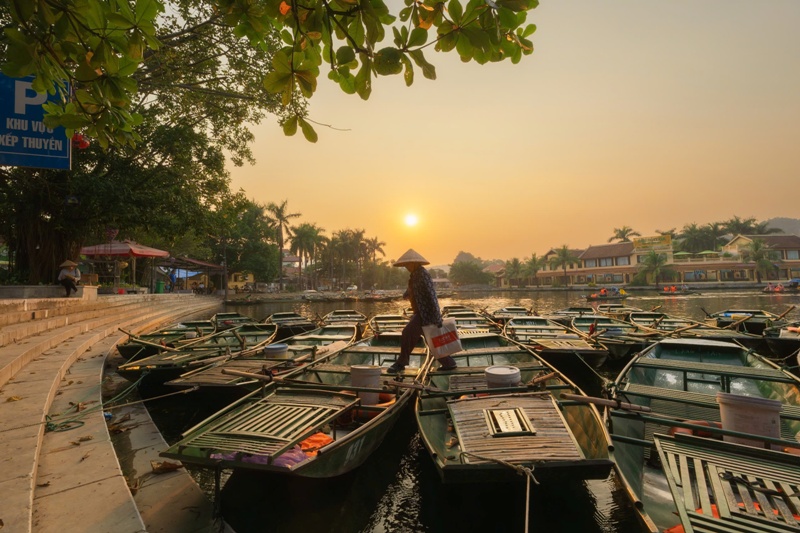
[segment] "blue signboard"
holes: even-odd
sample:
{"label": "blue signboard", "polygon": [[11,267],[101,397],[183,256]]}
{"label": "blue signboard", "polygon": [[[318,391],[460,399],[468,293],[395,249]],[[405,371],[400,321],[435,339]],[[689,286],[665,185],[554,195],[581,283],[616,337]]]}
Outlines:
{"label": "blue signboard", "polygon": [[11,78],[0,73],[0,165],[56,169],[71,169],[71,143],[65,134],[64,128],[49,129],[45,127],[43,120],[44,111],[41,106],[49,99],[55,99],[55,96],[38,93],[31,88],[32,77],[22,78]]}

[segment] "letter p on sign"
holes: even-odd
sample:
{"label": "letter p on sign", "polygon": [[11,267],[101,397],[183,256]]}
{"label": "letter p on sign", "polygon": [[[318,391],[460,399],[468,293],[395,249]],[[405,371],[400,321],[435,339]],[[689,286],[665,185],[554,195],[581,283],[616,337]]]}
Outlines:
{"label": "letter p on sign", "polygon": [[47,99],[47,93],[37,93],[33,91],[31,82],[17,80],[15,83],[15,89],[14,112],[17,114],[26,115],[26,105],[36,105],[41,106]]}

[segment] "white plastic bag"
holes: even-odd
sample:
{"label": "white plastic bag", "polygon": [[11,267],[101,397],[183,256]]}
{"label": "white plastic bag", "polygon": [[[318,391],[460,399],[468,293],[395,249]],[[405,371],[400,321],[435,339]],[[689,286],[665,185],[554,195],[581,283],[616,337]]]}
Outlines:
{"label": "white plastic bag", "polygon": [[440,359],[462,350],[462,347],[454,318],[445,318],[442,322],[442,327],[440,328],[436,325],[423,326],[422,328],[426,342],[432,354],[436,359]]}

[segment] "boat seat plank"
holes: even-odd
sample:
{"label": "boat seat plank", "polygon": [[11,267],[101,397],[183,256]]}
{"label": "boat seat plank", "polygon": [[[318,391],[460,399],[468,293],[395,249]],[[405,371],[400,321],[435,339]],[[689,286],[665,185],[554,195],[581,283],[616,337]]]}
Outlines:
{"label": "boat seat plank", "polygon": [[260,399],[232,415],[223,418],[215,425],[185,444],[202,448],[208,448],[223,452],[229,452],[274,457],[293,447],[325,425],[331,423],[344,411],[356,406],[359,402],[357,396],[341,394],[336,395],[301,392],[293,393],[280,392]]}
{"label": "boat seat plank", "polygon": [[[655,441],[678,512],[686,532],[694,533],[718,531],[776,533],[800,530],[799,501],[794,494],[800,485],[800,466],[794,458],[782,453],[687,436],[673,437],[657,435]],[[719,517],[714,517],[710,510],[711,503],[717,506]]]}
{"label": "boat seat plank", "polygon": [[638,367],[675,370],[698,373],[714,374],[724,376],[771,380],[776,382],[795,383],[795,380],[778,369],[770,368],[737,367],[729,365],[691,361],[649,358],[640,358],[634,363],[634,367]]}
{"label": "boat seat plank", "polygon": [[[521,464],[534,461],[571,461],[583,459],[583,455],[552,397],[549,393],[530,393],[532,394],[510,395],[454,400],[448,402],[448,409],[452,418],[461,449],[465,454],[462,461],[474,464],[490,462],[494,459],[516,464]],[[485,413],[485,409],[512,409],[520,408],[531,423],[535,431],[535,435],[519,435],[495,437],[489,434]]]}
{"label": "boat seat plank", "polygon": [[[346,352],[365,353],[399,354],[401,349],[399,346],[363,346],[355,345],[347,348]],[[412,352],[412,355],[426,355],[426,349],[419,347],[415,347]]]}
{"label": "boat seat plank", "polygon": [[525,352],[524,349],[516,345],[510,345],[508,346],[495,346],[485,347],[463,350],[462,352],[458,352],[456,355],[472,356],[513,353],[518,352]]}

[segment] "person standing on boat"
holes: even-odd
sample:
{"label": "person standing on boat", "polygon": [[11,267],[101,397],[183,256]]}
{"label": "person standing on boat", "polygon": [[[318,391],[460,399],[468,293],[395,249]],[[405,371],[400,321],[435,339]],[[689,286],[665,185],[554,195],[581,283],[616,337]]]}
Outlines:
{"label": "person standing on boat", "polygon": [[[404,297],[409,299],[413,312],[412,316],[402,332],[400,354],[396,362],[387,369],[387,373],[400,374],[409,363],[411,353],[423,334],[422,327],[429,325],[441,325],[442,321],[438,300],[431,276],[423,266],[430,263],[411,248],[394,263],[394,267],[405,267],[410,273],[408,284]],[[456,367],[456,362],[452,357],[448,356],[438,360],[443,369],[451,369]]]}
{"label": "person standing on boat", "polygon": [[76,263],[69,260],[66,260],[60,265],[61,269],[58,275],[58,283],[64,287],[66,291],[66,297],[70,296],[71,292],[77,292],[77,283],[80,281],[81,275]]}

